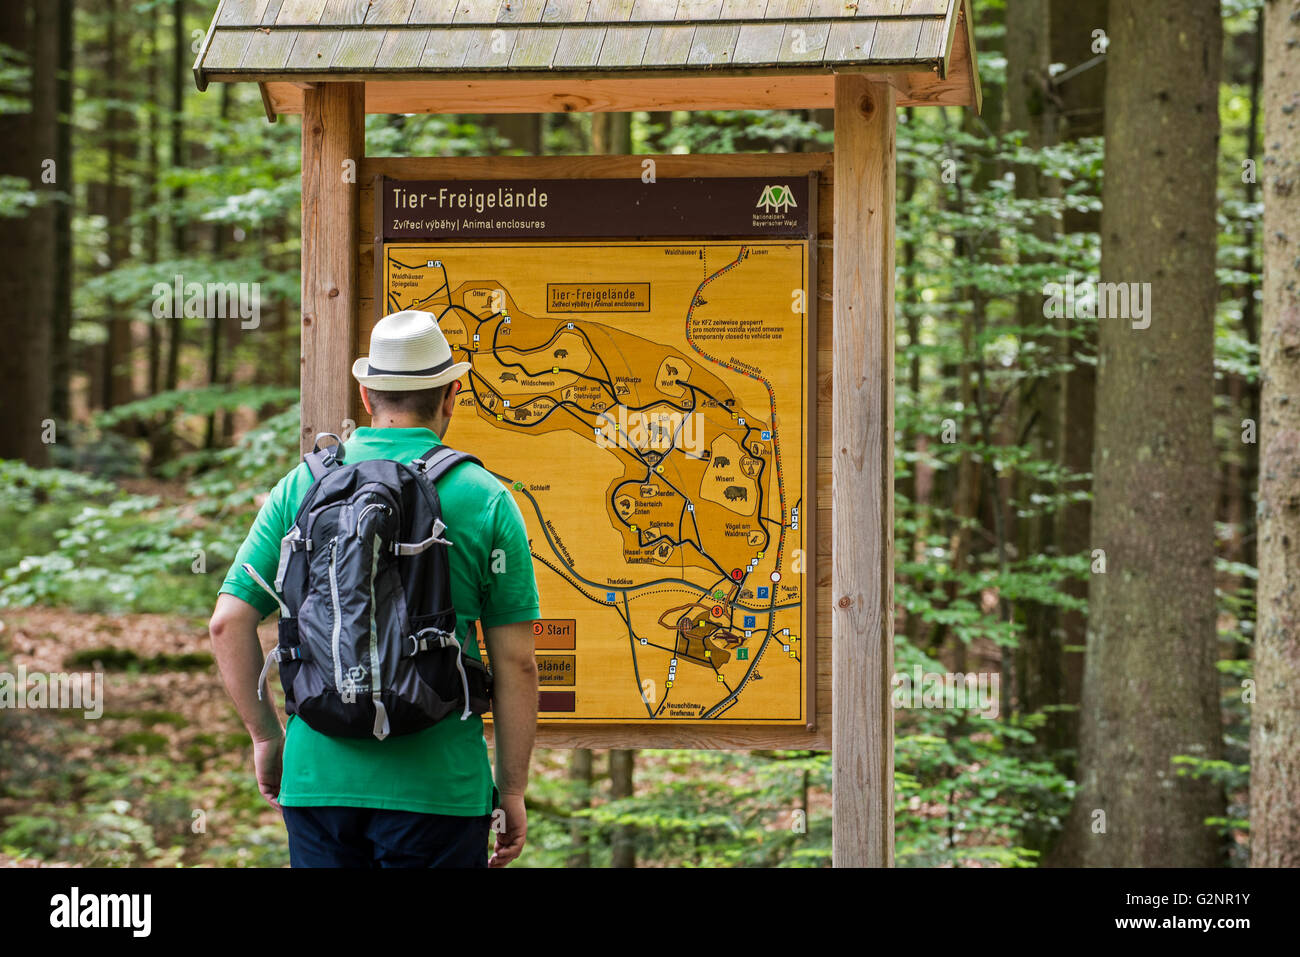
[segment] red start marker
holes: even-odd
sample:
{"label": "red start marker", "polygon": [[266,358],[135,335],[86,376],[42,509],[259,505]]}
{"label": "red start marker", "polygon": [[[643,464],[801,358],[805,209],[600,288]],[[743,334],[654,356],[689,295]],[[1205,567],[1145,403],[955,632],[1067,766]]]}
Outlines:
{"label": "red start marker", "polygon": [[543,631],[543,625],[539,622],[535,622],[533,625],[533,631],[535,635],[540,635]]}
{"label": "red start marker", "polygon": [[724,611],[723,607],[715,605],[711,610],[711,614],[715,617],[720,617],[723,615]]}
{"label": "red start marker", "polygon": [[743,578],[743,573],[741,569],[737,568],[732,570],[731,576],[734,580],[739,581]]}

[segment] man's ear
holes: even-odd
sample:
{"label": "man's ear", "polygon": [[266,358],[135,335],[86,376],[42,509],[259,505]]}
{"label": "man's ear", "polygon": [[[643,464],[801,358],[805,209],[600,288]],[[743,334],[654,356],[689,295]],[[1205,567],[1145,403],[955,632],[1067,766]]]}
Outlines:
{"label": "man's ear", "polygon": [[361,400],[367,414],[373,416],[373,412],[370,399],[367,388],[363,385],[358,384]]}
{"label": "man's ear", "polygon": [[457,380],[452,383],[445,393],[442,405],[442,412],[445,417],[450,419],[454,409],[456,398],[462,387],[460,381]]}

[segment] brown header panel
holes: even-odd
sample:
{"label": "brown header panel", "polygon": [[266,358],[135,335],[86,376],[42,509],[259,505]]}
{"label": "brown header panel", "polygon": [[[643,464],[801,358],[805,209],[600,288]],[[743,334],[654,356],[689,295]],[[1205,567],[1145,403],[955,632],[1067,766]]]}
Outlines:
{"label": "brown header panel", "polygon": [[808,236],[809,185],[807,176],[765,178],[680,178],[644,182],[640,179],[383,180],[382,239],[420,239],[427,240],[586,237],[804,237]]}

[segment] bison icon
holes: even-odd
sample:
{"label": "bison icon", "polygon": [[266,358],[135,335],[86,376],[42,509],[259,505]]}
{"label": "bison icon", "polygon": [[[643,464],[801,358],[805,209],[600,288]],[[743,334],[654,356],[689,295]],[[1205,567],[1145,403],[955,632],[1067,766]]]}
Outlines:
{"label": "bison icon", "polygon": [[747,489],[740,486],[729,486],[724,490],[724,494],[727,499],[731,501],[747,501]]}

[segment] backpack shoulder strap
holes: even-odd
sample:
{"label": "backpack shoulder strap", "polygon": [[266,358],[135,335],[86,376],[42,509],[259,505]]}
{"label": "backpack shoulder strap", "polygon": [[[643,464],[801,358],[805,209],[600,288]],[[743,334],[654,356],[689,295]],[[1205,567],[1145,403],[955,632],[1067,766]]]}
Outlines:
{"label": "backpack shoulder strap", "polygon": [[[318,481],[331,470],[341,466],[344,462],[345,454],[341,438],[333,433],[319,433],[316,437],[313,450],[303,456],[303,460],[308,466],[314,482]],[[335,444],[321,448],[320,439],[327,436],[336,439]]]}
{"label": "backpack shoulder strap", "polygon": [[471,461],[481,465],[480,460],[472,454],[456,450],[448,446],[442,445],[432,448],[413,463],[421,475],[427,478],[433,484],[454,466],[466,461]]}

